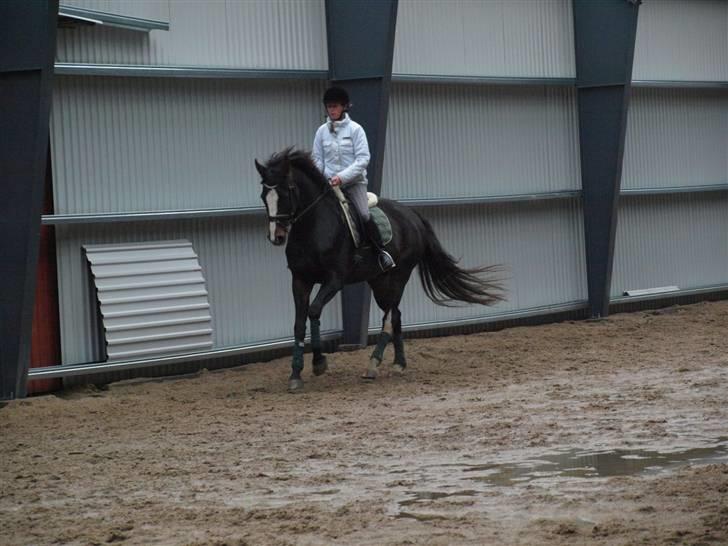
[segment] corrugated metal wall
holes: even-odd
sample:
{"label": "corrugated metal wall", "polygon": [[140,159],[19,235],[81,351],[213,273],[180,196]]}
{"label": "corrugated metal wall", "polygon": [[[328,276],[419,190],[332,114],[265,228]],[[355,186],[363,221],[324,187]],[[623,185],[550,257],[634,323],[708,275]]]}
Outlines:
{"label": "corrugated metal wall", "polygon": [[169,31],[136,32],[120,29],[99,27],[59,29],[57,59],[61,62],[195,66],[276,69],[305,69],[326,70],[328,65],[326,43],[324,0],[250,0],[160,1],[151,3],[132,0],[121,2],[117,0],[76,0],[67,4],[147,18],[169,21]]}
{"label": "corrugated metal wall", "polygon": [[[383,195],[399,199],[479,198],[541,194],[581,189],[578,149],[578,122],[575,90],[567,86],[397,83],[392,86],[382,190]],[[473,306],[449,308],[437,307],[426,298],[415,275],[407,289],[401,306],[404,325],[485,317],[543,306],[555,306],[586,300],[581,209],[578,199],[447,207],[426,207],[420,211],[431,221],[446,248],[466,266],[501,264],[506,267],[508,301],[492,308]],[[422,2],[402,0],[399,5],[393,72],[407,74],[461,76],[574,78],[575,70],[571,0]],[[372,303],[370,327],[380,326],[381,312]]]}
{"label": "corrugated metal wall", "polygon": [[628,119],[623,170],[622,189],[680,187],[718,184],[728,182],[728,167],[726,156],[728,145],[728,91],[719,89],[706,89],[634,88],[632,92],[632,97]]}
{"label": "corrugated metal wall", "polygon": [[429,85],[400,83],[392,86],[383,181],[383,195],[395,198],[475,197],[509,195],[581,189],[578,151],[578,124],[575,92],[572,88],[535,86]]}
{"label": "corrugated metal wall", "polygon": [[720,285],[728,283],[728,194],[723,192],[688,195],[642,196],[625,199],[620,203],[611,292],[612,297],[622,296],[625,290],[654,288],[664,286],[677,286],[682,290]]}
{"label": "corrugated metal wall", "polygon": [[721,0],[649,0],[640,6],[634,59],[633,80],[673,80],[728,81],[728,2]]}
{"label": "corrugated metal wall", "polygon": [[443,2],[412,0],[400,0],[397,23],[393,69],[395,73],[480,76],[575,77],[575,67],[571,0],[450,0]]}
{"label": "corrugated metal wall", "polygon": [[[450,254],[461,259],[460,265],[467,267],[499,264],[504,266],[503,278],[507,293],[507,301],[493,307],[472,306],[444,307],[434,305],[424,294],[417,273],[413,274],[400,307],[403,325],[417,325],[440,321],[467,319],[497,315],[505,312],[584,301],[587,297],[582,214],[580,204],[575,200],[528,202],[505,205],[472,205],[461,207],[436,207],[420,210],[421,214],[430,221],[441,243]],[[370,316],[370,328],[381,326],[382,313],[373,301]]]}
{"label": "corrugated metal wall", "polygon": [[323,120],[320,99],[324,83],[306,81],[122,78],[90,77],[61,77],[56,79],[51,120],[55,206],[57,214],[211,208],[255,205],[262,206],[253,158],[267,159],[270,154],[292,144],[309,150],[315,129]]}
{"label": "corrugated metal wall", "polygon": [[[620,201],[611,292],[613,297],[621,296],[625,290],[674,285],[686,289],[728,284],[728,198],[725,190],[705,193],[639,196],[623,196]],[[728,90],[719,88],[633,88],[628,119],[622,185],[623,190],[664,189],[689,189],[696,186],[728,186]],[[633,78],[637,80],[724,82],[728,80],[728,3],[724,0],[695,0],[690,2],[654,0],[641,5],[638,25]]]}

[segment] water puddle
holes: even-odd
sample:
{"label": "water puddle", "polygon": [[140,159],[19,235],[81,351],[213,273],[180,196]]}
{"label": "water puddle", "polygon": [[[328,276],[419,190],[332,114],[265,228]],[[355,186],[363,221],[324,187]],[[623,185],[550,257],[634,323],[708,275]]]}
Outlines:
{"label": "water puddle", "polygon": [[462,502],[487,494],[485,489],[479,491],[471,489],[455,490],[447,482],[452,484],[453,470],[459,473],[458,480],[462,479],[488,486],[515,486],[537,480],[555,480],[579,478],[588,479],[618,476],[647,475],[674,470],[688,464],[728,463],[728,437],[720,437],[709,447],[669,451],[628,450],[599,451],[571,450],[548,454],[532,459],[509,463],[479,464],[475,465],[461,464],[434,465],[430,468],[448,468],[448,478],[442,484],[444,491],[406,491],[407,498],[397,502],[394,517],[426,521],[434,519],[447,519],[446,515],[429,512],[439,500],[445,499],[447,504]]}
{"label": "water puddle", "polygon": [[463,470],[469,479],[497,486],[514,485],[542,478],[590,478],[635,475],[645,473],[655,473],[687,464],[706,464],[714,462],[728,462],[728,437],[718,439],[716,444],[711,447],[686,449],[682,451],[666,452],[639,450],[618,450],[606,452],[586,452],[582,450],[575,450],[542,456],[537,459],[507,464],[467,465]]}
{"label": "water puddle", "polygon": [[457,491],[449,493],[445,492],[417,491],[410,492],[411,498],[407,500],[399,502],[399,506],[409,506],[414,505],[423,501],[436,500],[451,497],[470,497],[478,495],[479,491],[469,490],[465,490],[463,491]]}

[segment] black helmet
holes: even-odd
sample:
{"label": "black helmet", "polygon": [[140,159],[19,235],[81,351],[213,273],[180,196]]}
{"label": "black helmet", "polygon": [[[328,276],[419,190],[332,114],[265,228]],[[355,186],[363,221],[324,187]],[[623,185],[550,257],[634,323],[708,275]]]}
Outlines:
{"label": "black helmet", "polygon": [[350,104],[348,92],[342,87],[333,86],[326,90],[323,97],[323,101],[324,105],[332,103],[340,104],[347,108]]}

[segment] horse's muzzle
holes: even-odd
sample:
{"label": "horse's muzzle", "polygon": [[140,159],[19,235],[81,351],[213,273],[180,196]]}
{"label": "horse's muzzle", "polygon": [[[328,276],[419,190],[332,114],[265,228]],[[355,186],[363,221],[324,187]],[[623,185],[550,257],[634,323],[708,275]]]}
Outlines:
{"label": "horse's muzzle", "polygon": [[287,229],[283,226],[277,223],[276,224],[274,232],[273,237],[269,237],[269,239],[273,245],[278,246],[285,244],[287,237]]}

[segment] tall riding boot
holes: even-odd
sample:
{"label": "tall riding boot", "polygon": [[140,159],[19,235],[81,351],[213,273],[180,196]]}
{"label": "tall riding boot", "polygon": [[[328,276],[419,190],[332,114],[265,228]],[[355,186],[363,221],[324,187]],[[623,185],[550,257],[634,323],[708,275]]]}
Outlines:
{"label": "tall riding boot", "polygon": [[365,222],[367,235],[369,240],[378,252],[378,263],[382,271],[387,271],[395,267],[396,265],[392,257],[384,248],[380,233],[373,218],[371,216],[366,223]]}

